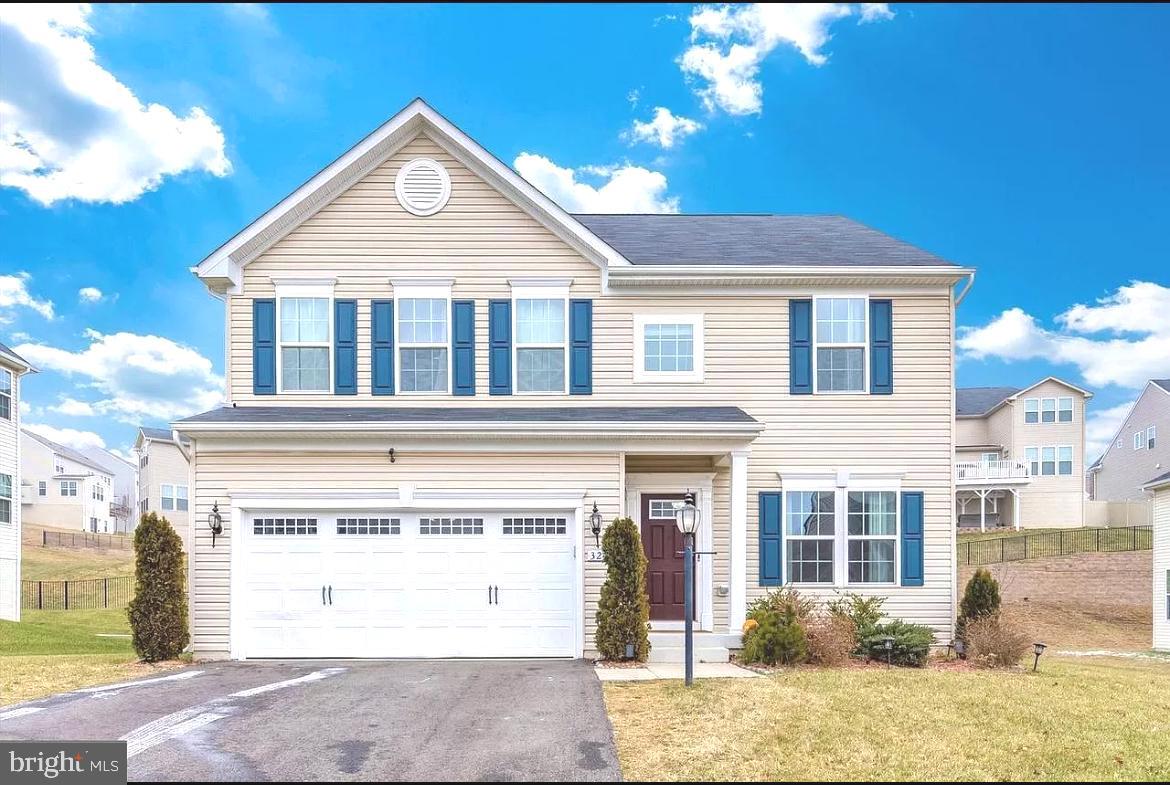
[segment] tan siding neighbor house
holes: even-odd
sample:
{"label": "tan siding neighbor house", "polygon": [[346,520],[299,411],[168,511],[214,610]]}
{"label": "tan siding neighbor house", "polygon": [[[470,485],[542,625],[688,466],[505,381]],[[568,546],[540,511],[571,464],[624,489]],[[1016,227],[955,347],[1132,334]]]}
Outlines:
{"label": "tan siding neighbor house", "polygon": [[640,524],[646,549],[654,647],[666,657],[681,626],[681,566],[671,534],[674,504],[691,490],[701,514],[696,620],[713,657],[737,646],[747,604],[774,586],[789,583],[824,599],[844,590],[886,597],[888,614],[932,626],[941,642],[950,641],[955,601],[953,288],[971,272],[846,219],[773,216],[612,216],[567,214],[419,100],[207,258],[194,271],[227,308],[226,406],[173,424],[191,443],[191,582],[193,641],[199,656],[581,656],[592,651],[597,600],[605,573],[593,527],[627,515]]}

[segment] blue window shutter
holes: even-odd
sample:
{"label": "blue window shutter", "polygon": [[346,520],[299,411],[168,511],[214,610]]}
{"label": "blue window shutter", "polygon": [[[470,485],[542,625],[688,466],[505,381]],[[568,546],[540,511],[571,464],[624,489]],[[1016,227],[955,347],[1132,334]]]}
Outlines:
{"label": "blue window shutter", "polygon": [[759,492],[759,586],[778,586],[782,584],[782,492]]}
{"label": "blue window shutter", "polygon": [[512,304],[510,300],[490,300],[489,305],[489,395],[512,395],[512,315]]}
{"label": "blue window shutter", "polygon": [[374,395],[394,395],[394,304],[392,300],[371,300],[371,390]]}
{"label": "blue window shutter", "polygon": [[812,300],[789,300],[789,350],[790,394],[811,394],[813,390],[812,381]]}
{"label": "blue window shutter", "polygon": [[356,395],[357,391],[356,373],[357,374],[356,330],[357,300],[336,300],[334,304],[334,393],[340,395]]}
{"label": "blue window shutter", "polygon": [[257,395],[274,395],[276,392],[275,299],[254,299],[253,304],[253,392]]}
{"label": "blue window shutter", "polygon": [[892,301],[888,299],[870,300],[870,394],[893,394],[892,366]]}
{"label": "blue window shutter", "polygon": [[901,585],[919,587],[924,585],[924,494],[920,492],[903,492],[901,500],[902,515],[901,558]]}
{"label": "blue window shutter", "polygon": [[457,396],[475,396],[475,361],[474,357],[475,307],[474,300],[454,300],[452,304],[452,316],[453,394]]}
{"label": "blue window shutter", "polygon": [[570,303],[570,395],[592,395],[592,299],[572,299]]}

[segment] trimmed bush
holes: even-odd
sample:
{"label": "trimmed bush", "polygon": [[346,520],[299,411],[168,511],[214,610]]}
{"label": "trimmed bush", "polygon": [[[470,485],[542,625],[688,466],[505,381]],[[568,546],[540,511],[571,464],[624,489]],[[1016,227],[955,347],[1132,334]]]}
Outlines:
{"label": "trimmed bush", "polygon": [[747,618],[762,622],[762,618],[771,613],[784,613],[791,611],[794,618],[801,623],[810,618],[817,610],[817,604],[816,600],[802,596],[797,590],[789,586],[785,586],[770,591],[765,595],[753,601],[747,608]]}
{"label": "trimmed bush", "polygon": [[[862,639],[861,648],[865,655],[874,660],[886,661],[888,656],[891,663],[899,666],[922,667],[926,662],[930,647],[934,642],[933,630],[925,625],[913,624],[896,619],[876,626],[871,634]],[[887,655],[884,641],[884,637],[893,637],[892,651]]]}
{"label": "trimmed bush", "polygon": [[634,644],[634,660],[645,661],[650,651],[648,635],[649,621],[649,602],[646,586],[646,560],[641,543],[639,527],[629,518],[616,519],[607,527],[602,539],[603,556],[607,567],[607,576],[601,591],[596,618],[597,626],[595,641],[598,652],[606,660],[626,660],[626,644]]}
{"label": "trimmed bush", "polygon": [[859,640],[854,622],[847,617],[830,613],[819,613],[808,620],[805,624],[805,631],[809,660],[814,663],[826,666],[836,666],[846,663],[857,648]]}
{"label": "trimmed bush", "polygon": [[965,630],[968,624],[978,619],[993,616],[999,612],[1001,601],[998,583],[986,568],[978,568],[965,587],[956,626],[956,638],[967,643]]}
{"label": "trimmed bush", "polygon": [[759,625],[744,636],[743,647],[740,657],[743,662],[750,663],[793,665],[806,661],[808,654],[808,647],[805,632],[794,607],[789,606],[781,610],[757,610],[756,620]]}
{"label": "trimmed bush", "polygon": [[178,658],[189,642],[189,636],[182,541],[167,520],[152,512],[143,516],[134,534],[136,595],[129,604],[128,611],[134,649],[144,661],[153,662]]}
{"label": "trimmed bush", "polygon": [[883,606],[886,599],[879,596],[863,597],[855,593],[848,592],[842,595],[828,603],[826,607],[830,615],[844,618],[852,622],[856,635],[859,641],[872,634],[883,618]]}
{"label": "trimmed bush", "polygon": [[991,615],[969,621],[966,627],[967,659],[977,666],[989,668],[1014,668],[1031,648],[1031,641],[1023,631],[1000,614]]}

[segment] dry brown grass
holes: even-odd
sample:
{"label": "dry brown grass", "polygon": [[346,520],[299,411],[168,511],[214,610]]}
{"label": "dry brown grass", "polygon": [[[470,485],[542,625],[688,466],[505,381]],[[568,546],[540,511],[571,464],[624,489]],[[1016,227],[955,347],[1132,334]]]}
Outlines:
{"label": "dry brown grass", "polygon": [[1047,657],[1040,672],[880,668],[834,669],[802,668],[759,679],[705,680],[688,690],[678,682],[609,683],[604,688],[624,776],[631,780],[1097,780],[1170,779],[1170,662],[1106,660],[1086,662]]}
{"label": "dry brown grass", "polygon": [[65,655],[13,656],[0,658],[0,706],[34,699],[79,688],[151,676],[187,664],[177,661],[153,664],[139,663],[133,655],[108,654],[104,655]]}
{"label": "dry brown grass", "polygon": [[1149,650],[1152,644],[1152,620],[1149,606],[1077,603],[1062,601],[1058,598],[1050,600],[1037,600],[1006,602],[1002,605],[1003,612],[1037,641],[1064,649],[1081,650],[1101,649],[1131,651]]}
{"label": "dry brown grass", "polygon": [[22,551],[21,573],[24,580],[76,580],[88,578],[104,578],[134,574],[134,550],[108,550],[56,548],[24,544]]}

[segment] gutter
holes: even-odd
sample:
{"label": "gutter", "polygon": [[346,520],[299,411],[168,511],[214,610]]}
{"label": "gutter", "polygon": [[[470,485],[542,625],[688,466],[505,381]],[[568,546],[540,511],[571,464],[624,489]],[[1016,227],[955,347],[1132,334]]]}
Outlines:
{"label": "gutter", "polygon": [[970,270],[965,287],[959,293],[955,300],[955,305],[956,307],[962,303],[974,284],[976,272],[974,270]]}

